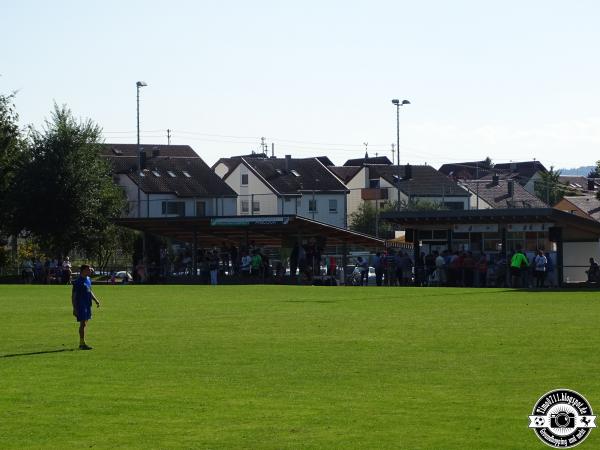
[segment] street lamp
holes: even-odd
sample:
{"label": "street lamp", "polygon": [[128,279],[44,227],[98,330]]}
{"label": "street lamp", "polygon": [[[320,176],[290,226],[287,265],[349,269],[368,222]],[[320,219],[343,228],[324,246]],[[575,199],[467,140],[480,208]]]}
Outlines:
{"label": "street lamp", "polygon": [[410,101],[406,100],[393,99],[392,102],[396,107],[397,113],[397,143],[396,141],[397,157],[398,174],[397,181],[397,208],[400,209],[400,163],[399,140],[399,110],[400,106],[410,104]]}
{"label": "street lamp", "polygon": [[139,110],[139,102],[140,88],[143,87],[147,86],[147,83],[143,81],[137,81],[136,83],[137,95],[137,144],[138,156],[140,152],[140,126],[139,115],[140,117]]}
{"label": "street lamp", "polygon": [[392,102],[396,106],[397,112],[397,141],[396,145],[397,153],[397,164],[399,167],[400,163],[399,142],[399,110],[400,106],[410,104],[410,101],[406,100],[393,99]]}
{"label": "street lamp", "polygon": [[[143,81],[136,81],[137,99],[137,143],[138,165],[138,171],[141,173],[143,169],[142,166],[142,161],[140,143],[140,125],[139,102],[140,88],[147,86],[147,83]],[[141,203],[139,183],[138,184],[138,202],[137,200],[138,206],[138,218],[141,217]]]}

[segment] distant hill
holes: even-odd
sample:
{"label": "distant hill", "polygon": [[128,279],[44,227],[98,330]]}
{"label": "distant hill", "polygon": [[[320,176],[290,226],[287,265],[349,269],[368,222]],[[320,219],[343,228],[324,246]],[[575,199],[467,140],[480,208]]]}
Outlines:
{"label": "distant hill", "polygon": [[582,167],[567,169],[558,169],[561,173],[561,175],[584,176],[587,176],[590,171],[594,170],[595,166],[582,166]]}

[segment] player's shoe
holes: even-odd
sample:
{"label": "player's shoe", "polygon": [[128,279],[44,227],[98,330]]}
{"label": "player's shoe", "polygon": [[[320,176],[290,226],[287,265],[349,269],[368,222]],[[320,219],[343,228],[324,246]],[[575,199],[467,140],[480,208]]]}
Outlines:
{"label": "player's shoe", "polygon": [[91,347],[86,344],[81,344],[79,347],[80,350],[92,350],[92,347]]}

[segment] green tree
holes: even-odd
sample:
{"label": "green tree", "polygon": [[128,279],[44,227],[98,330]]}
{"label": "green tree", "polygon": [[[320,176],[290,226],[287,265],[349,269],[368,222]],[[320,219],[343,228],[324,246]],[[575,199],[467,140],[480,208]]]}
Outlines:
{"label": "green tree", "polygon": [[540,180],[535,182],[534,187],[536,196],[551,206],[555,205],[560,200],[564,197],[568,191],[567,187],[560,182],[561,171],[557,170],[555,171],[553,166],[551,166],[549,171],[540,173],[541,177]]}
{"label": "green tree", "polygon": [[394,234],[394,228],[392,224],[377,216],[383,213],[400,210],[403,211],[425,211],[446,209],[440,203],[433,202],[417,199],[412,199],[409,201],[401,201],[398,209],[398,202],[394,201],[389,202],[383,207],[376,209],[374,204],[370,202],[362,202],[359,207],[354,213],[350,214],[350,223],[349,227],[351,230],[385,238],[393,238]]}
{"label": "green tree", "polygon": [[31,128],[28,148],[18,167],[18,175],[15,179],[15,193],[13,198],[17,225],[20,230],[27,230],[37,239],[49,255],[62,256],[75,248],[90,252],[96,238],[102,235],[111,224],[111,220],[119,215],[124,203],[123,193],[113,181],[109,164],[99,153],[99,144],[101,140],[101,129],[90,120],[76,120],[68,108],[55,105],[53,112],[41,132]]}
{"label": "green tree", "polygon": [[14,104],[14,98],[15,94],[5,95],[0,95],[0,206],[0,243],[2,240],[2,235],[10,233],[9,226],[13,219],[13,210],[8,206],[12,203],[9,200],[11,189],[15,176],[17,162],[24,146],[24,142],[18,124],[18,116]]}
{"label": "green tree", "polygon": [[[596,167],[586,176],[589,178],[600,178],[600,160],[596,162]],[[596,194],[596,198],[600,199],[600,192],[599,190]]]}
{"label": "green tree", "polygon": [[600,161],[597,161],[596,163],[596,167],[587,174],[587,178],[600,178]]}
{"label": "green tree", "polygon": [[126,261],[128,265],[132,257],[136,235],[135,231],[122,227],[111,224],[99,235],[89,236],[86,255],[89,259],[93,261],[96,268],[102,271],[106,271],[110,266],[111,262],[120,257],[120,262]]}
{"label": "green tree", "polygon": [[376,224],[377,214],[375,206],[370,202],[363,201],[355,212],[351,213],[349,217],[350,221],[349,228],[354,231],[375,236],[376,234]]}

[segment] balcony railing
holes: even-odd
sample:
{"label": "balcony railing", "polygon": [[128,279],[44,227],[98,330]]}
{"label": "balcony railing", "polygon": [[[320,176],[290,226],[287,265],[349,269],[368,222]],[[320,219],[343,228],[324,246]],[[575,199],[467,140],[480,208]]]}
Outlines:
{"label": "balcony railing", "polygon": [[361,191],[361,200],[388,200],[388,188],[362,188]]}

